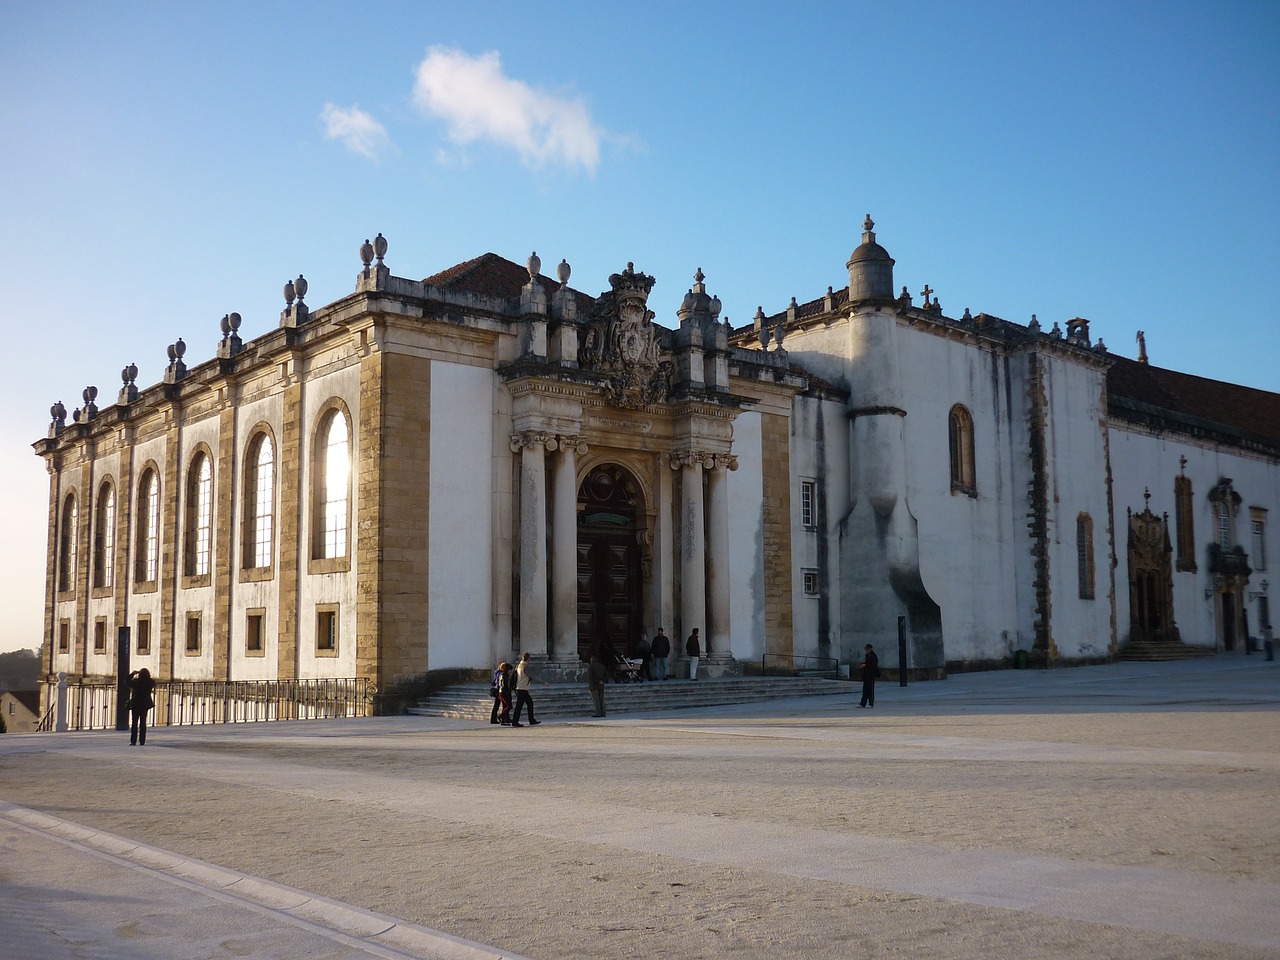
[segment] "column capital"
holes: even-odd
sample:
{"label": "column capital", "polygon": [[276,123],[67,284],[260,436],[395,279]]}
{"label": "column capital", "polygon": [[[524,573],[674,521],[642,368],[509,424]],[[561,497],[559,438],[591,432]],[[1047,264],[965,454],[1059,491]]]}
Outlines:
{"label": "column capital", "polygon": [[701,450],[672,451],[668,456],[670,468],[676,470],[686,466],[695,466],[699,465],[708,470],[712,470],[718,467],[733,470],[737,470],[737,457],[732,455]]}
{"label": "column capital", "polygon": [[[571,435],[557,435],[555,441],[559,449],[565,453],[575,453],[578,455],[585,455],[588,451],[588,446],[581,436]],[[554,447],[548,446],[548,449],[555,449]]]}
{"label": "column capital", "polygon": [[510,448],[513,453],[520,452],[524,449],[541,445],[548,450],[557,450],[557,443],[555,435],[546,431],[526,430],[511,434],[510,443]]}

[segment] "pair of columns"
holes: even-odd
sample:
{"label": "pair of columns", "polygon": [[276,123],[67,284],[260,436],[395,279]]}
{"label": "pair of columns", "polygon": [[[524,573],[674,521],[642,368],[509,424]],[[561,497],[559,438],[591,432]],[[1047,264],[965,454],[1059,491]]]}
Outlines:
{"label": "pair of columns", "polygon": [[[570,662],[577,661],[577,456],[588,451],[580,438],[529,430],[512,436],[511,450],[520,454],[520,559],[519,582],[520,614],[520,650],[535,656]],[[700,628],[704,657],[729,655],[729,568],[727,471],[736,468],[736,458],[728,455],[687,452],[670,455],[670,468],[681,472],[680,546],[682,575],[681,629],[686,636],[694,626]],[[551,547],[547,542],[547,454],[555,456],[551,471]],[[551,565],[550,604],[546,589],[548,559]]]}
{"label": "pair of columns", "polygon": [[[576,458],[588,450],[580,438],[535,431],[526,431],[512,436],[511,449],[520,453],[520,562],[519,581],[521,650],[537,657],[571,661],[577,660],[577,497]],[[549,611],[547,591],[547,456],[553,454],[551,513],[551,599]],[[548,611],[551,619],[551,647],[548,651]]]}
{"label": "pair of columns", "polygon": [[[718,658],[728,656],[730,648],[729,621],[729,559],[727,471],[736,468],[736,458],[728,455],[683,452],[670,455],[670,468],[681,472],[680,544],[682,579],[681,602],[681,631],[686,637],[695,626],[701,630],[703,657]],[[676,644],[678,651],[683,653],[683,645]]]}

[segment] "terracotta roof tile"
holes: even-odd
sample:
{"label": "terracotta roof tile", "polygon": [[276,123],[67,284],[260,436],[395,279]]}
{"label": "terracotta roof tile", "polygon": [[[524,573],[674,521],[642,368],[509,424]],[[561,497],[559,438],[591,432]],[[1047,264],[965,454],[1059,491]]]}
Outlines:
{"label": "terracotta roof tile", "polygon": [[1114,357],[1115,363],[1107,373],[1108,392],[1112,398],[1157,408],[1184,417],[1215,424],[1241,436],[1280,446],[1280,394],[1196,376],[1153,366],[1122,357]]}
{"label": "terracotta roof tile", "polygon": [[[528,281],[528,269],[491,252],[456,265],[424,279],[424,283],[446,289],[511,300],[519,298],[522,288]],[[596,299],[578,291],[574,291],[577,296],[580,316],[584,318]],[[560,287],[560,283],[540,273],[538,280],[550,298]]]}

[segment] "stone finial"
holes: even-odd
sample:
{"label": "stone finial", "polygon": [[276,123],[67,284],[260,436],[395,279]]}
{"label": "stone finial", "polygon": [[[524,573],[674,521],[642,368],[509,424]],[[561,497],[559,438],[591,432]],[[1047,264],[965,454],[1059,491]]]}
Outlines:
{"label": "stone finial", "polygon": [[869,213],[865,217],[863,224],[863,230],[869,232],[873,230],[875,225]]}
{"label": "stone finial", "polygon": [[560,263],[556,268],[558,281],[562,286],[568,283],[571,273],[571,267],[565,258]]}
{"label": "stone finial", "polygon": [[284,295],[286,302],[286,309],[282,312],[280,326],[294,328],[305,322],[310,312],[303,301],[309,285],[301,273],[296,280],[287,282],[284,286]]}
{"label": "stone finial", "polygon": [[123,405],[131,403],[136,399],[138,392],[135,383],[138,371],[135,364],[130,364],[121,370],[122,387],[119,394],[118,403]]}
{"label": "stone finial", "polygon": [[798,306],[796,298],[793,296],[790,300],[786,312],[786,322],[790,323],[794,322],[797,316],[797,312]]}
{"label": "stone finial", "polygon": [[758,307],[753,319],[754,326],[758,334],[762,349],[767,350],[769,342],[771,338],[771,332],[767,325],[766,318],[760,305]]}
{"label": "stone finial", "polygon": [[1100,337],[1096,345],[1096,350],[1100,353],[1106,353],[1107,349],[1103,339]]}
{"label": "stone finial", "polygon": [[[521,312],[525,314],[537,314],[544,315],[548,313],[548,305],[546,293],[538,279],[541,268],[541,261],[535,251],[529,257],[526,262],[529,279],[527,283],[522,287],[520,301]],[[545,356],[544,350],[536,355]]]}
{"label": "stone finial", "polygon": [[904,285],[899,296],[899,302],[906,306],[912,306],[912,297],[908,291],[908,288]]}
{"label": "stone finial", "polygon": [[82,393],[82,398],[85,404],[80,417],[81,422],[87,422],[93,419],[96,415],[98,411],[95,401],[98,394],[98,388],[93,385],[85,387]]}
{"label": "stone finial", "polygon": [[781,349],[786,331],[786,326],[784,322],[780,321],[776,326],[774,332],[774,338],[776,343],[777,349]]}
{"label": "stone finial", "polygon": [[57,401],[51,406],[50,410],[51,422],[48,435],[53,436],[65,428],[67,414],[67,410],[62,401]]}
{"label": "stone finial", "polygon": [[961,321],[967,323],[973,323],[974,319],[971,313],[970,308],[966,307],[962,316]]}
{"label": "stone finial", "polygon": [[367,270],[373,261],[374,253],[372,243],[366,238],[359,250],[359,255],[364,266]]}
{"label": "stone finial", "polygon": [[165,383],[173,383],[185,376],[186,368],[182,358],[185,353],[186,345],[180,337],[176,342],[168,346],[167,351],[169,362],[165,372]]}
{"label": "stone finial", "polygon": [[834,295],[833,288],[829,285],[823,300],[823,311],[826,313],[830,313],[834,307]]}
{"label": "stone finial", "polygon": [[297,296],[294,284],[292,280],[286,282],[283,288],[283,295],[286,302],[286,309],[291,308]]}
{"label": "stone finial", "polygon": [[1138,345],[1138,362],[1142,364],[1149,364],[1148,356],[1146,351],[1145,334],[1144,330],[1137,330],[1136,338]]}
{"label": "stone finial", "polygon": [[223,336],[218,347],[218,357],[227,359],[242,350],[243,343],[237,332],[243,319],[236,311],[223,316],[220,326]]}
{"label": "stone finial", "polygon": [[722,310],[722,303],[717,295],[713,295],[710,304],[710,312],[713,320],[718,318]]}
{"label": "stone finial", "polygon": [[1052,328],[1051,327],[1050,335],[1058,339],[1062,339],[1062,332],[1060,324],[1056,320]]}
{"label": "stone finial", "polygon": [[384,236],[379,232],[373,242],[373,251],[376,257],[379,266],[383,265],[384,258],[388,249],[388,242]]}
{"label": "stone finial", "polygon": [[303,303],[306,294],[308,289],[308,284],[301,273],[293,283],[294,288],[299,306]]}
{"label": "stone finial", "polygon": [[1034,333],[1041,333],[1041,327],[1038,321],[1036,314],[1032,314],[1031,319],[1028,325],[1028,331]]}
{"label": "stone finial", "polygon": [[526,262],[527,269],[531,281],[536,279],[540,275],[541,261],[534,250]]}

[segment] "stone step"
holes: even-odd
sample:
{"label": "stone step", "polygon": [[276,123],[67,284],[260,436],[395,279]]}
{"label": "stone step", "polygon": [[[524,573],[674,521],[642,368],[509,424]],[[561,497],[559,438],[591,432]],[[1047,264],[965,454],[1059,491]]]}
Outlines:
{"label": "stone step", "polygon": [[1156,662],[1191,659],[1214,656],[1215,652],[1212,648],[1190,646],[1184,643],[1169,641],[1133,641],[1119,651],[1118,659],[1128,661]]}
{"label": "stone step", "polygon": [[[634,683],[611,683],[606,686],[606,710],[612,714],[714,706],[802,696],[854,695],[861,687],[847,681],[822,678],[780,677],[776,678],[735,678],[655,681]],[[486,684],[460,684],[446,688],[408,709],[410,714],[488,721],[492,705]],[[531,691],[538,718],[559,718],[591,715],[592,701],[586,684],[536,684]]]}

